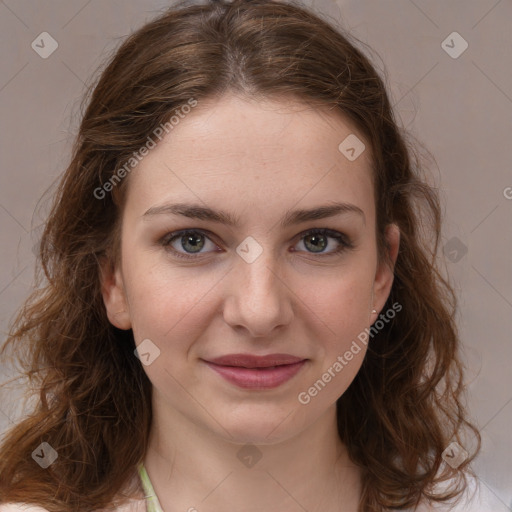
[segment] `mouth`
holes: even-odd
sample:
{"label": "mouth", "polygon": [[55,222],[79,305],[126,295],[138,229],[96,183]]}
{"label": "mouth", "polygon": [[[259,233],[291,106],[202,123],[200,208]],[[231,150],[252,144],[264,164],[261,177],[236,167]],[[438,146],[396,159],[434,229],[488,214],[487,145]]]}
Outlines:
{"label": "mouth", "polygon": [[245,354],[234,354],[232,355],[224,356],[210,360],[203,360],[208,366],[227,381],[243,389],[270,389],[278,387],[293,378],[302,368],[306,364],[307,359],[297,357],[286,354],[273,354],[265,356],[257,356]]}

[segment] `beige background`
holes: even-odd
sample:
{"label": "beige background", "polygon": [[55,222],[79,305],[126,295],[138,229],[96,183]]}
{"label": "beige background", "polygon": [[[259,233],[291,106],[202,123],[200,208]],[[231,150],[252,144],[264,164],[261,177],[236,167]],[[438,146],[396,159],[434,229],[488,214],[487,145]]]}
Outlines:
{"label": "beige background", "polygon": [[[509,366],[512,359],[512,229],[512,169],[512,59],[511,0],[387,0],[314,0],[314,7],[352,32],[378,52],[385,65],[393,103],[402,122],[433,152],[439,169],[436,173],[446,213],[443,243],[453,248],[453,236],[467,253],[447,253],[447,268],[460,296],[459,323],[470,371],[469,399],[473,416],[483,432],[483,451],[475,466],[481,480],[495,494],[498,504],[494,511],[506,511],[512,502],[512,379]],[[0,107],[2,112],[0,194],[1,259],[0,276],[0,328],[4,339],[8,322],[31,287],[34,259],[33,248],[46,207],[40,196],[65,168],[78,117],[81,96],[95,69],[125,36],[170,3],[162,0],[0,0]],[[21,413],[13,394],[3,392],[0,404],[0,431],[4,431]],[[40,33],[47,32],[59,43],[56,51],[44,60],[30,46]],[[441,45],[446,38],[453,54],[466,41],[469,47],[455,59]],[[6,363],[0,369],[5,378],[13,373]],[[455,30],[464,40],[449,36]]]}

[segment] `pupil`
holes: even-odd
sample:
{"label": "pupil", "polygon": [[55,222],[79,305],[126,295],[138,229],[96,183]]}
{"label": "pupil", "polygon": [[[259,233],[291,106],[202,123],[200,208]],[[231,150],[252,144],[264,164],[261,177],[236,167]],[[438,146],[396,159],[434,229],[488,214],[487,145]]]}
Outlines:
{"label": "pupil", "polygon": [[[191,252],[198,252],[202,247],[200,244],[202,239],[202,235],[198,234],[196,235],[186,235],[184,238],[186,239],[185,243],[187,244],[191,244],[192,248]],[[186,245],[182,244],[183,248],[187,250],[189,250],[184,246]]]}
{"label": "pupil", "polygon": [[321,252],[326,246],[325,236],[323,235],[316,234],[312,235],[309,235],[306,239],[306,246],[307,244],[307,240],[313,240],[312,244],[314,248],[313,252]]}

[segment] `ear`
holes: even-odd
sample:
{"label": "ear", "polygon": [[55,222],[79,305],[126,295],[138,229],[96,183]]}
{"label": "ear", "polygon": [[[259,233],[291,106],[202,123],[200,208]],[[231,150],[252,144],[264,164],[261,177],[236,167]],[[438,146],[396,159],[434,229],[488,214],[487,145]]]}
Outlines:
{"label": "ear", "polygon": [[382,261],[379,266],[376,273],[373,288],[373,308],[379,312],[382,310],[390,294],[394,278],[394,268],[399,251],[400,237],[400,232],[398,226],[395,224],[389,224],[386,228],[385,236],[388,248],[388,253],[391,264],[387,261]]}
{"label": "ear", "polygon": [[113,265],[109,258],[103,257],[100,261],[100,273],[101,291],[109,320],[113,326],[126,330],[131,329],[131,323],[128,305],[124,288],[121,270]]}

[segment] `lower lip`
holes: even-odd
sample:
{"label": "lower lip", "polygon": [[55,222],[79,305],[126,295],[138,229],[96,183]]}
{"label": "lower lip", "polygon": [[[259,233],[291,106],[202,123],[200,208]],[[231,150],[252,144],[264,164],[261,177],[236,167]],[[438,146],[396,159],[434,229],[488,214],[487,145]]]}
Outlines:
{"label": "lower lip", "polygon": [[206,364],[228,381],[242,388],[249,389],[269,389],[277,387],[286,382],[299,372],[306,361],[304,360],[293,364],[277,366],[274,368],[263,368],[253,369],[242,367],[236,367],[219,365],[206,361]]}

